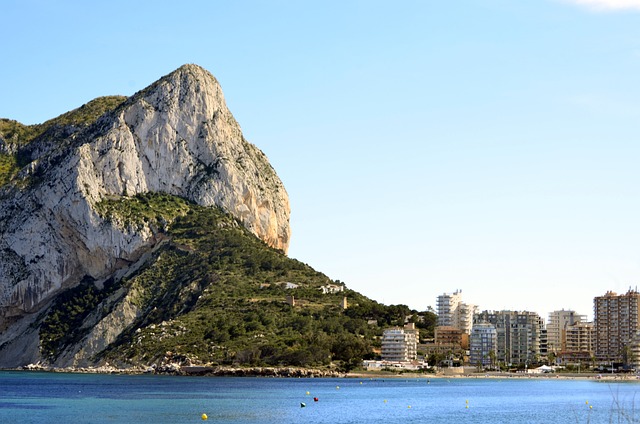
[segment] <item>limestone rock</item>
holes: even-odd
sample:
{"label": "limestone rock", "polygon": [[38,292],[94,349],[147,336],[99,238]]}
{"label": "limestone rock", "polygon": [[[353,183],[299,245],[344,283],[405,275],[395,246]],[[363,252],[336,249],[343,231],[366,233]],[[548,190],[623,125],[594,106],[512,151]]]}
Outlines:
{"label": "limestone rock", "polygon": [[[21,170],[16,180],[0,189],[0,350],[19,335],[19,322],[28,315],[41,311],[56,294],[79,283],[83,278],[102,279],[133,264],[160,240],[150,227],[131,229],[103,220],[94,207],[102,199],[148,192],[163,192],[183,197],[205,206],[218,206],[233,215],[252,232],[271,246],[287,252],[289,240],[289,201],[283,185],[263,153],[244,138],[238,124],[227,107],[219,84],[209,72],[195,65],[185,65],[129,98],[122,104],[87,127],[56,128],[49,134],[45,133],[27,150],[32,161]],[[119,323],[135,311],[121,311]],[[94,341],[88,349],[93,352],[101,342]],[[8,146],[1,142],[3,151],[9,152]],[[40,358],[29,356],[28,361],[35,362]]]}

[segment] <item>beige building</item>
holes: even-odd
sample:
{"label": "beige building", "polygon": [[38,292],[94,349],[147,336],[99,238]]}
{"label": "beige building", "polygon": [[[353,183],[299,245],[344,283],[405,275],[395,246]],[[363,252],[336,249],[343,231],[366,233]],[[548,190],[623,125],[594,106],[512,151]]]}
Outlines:
{"label": "beige building", "polygon": [[629,364],[636,369],[636,371],[640,369],[640,332],[637,332],[631,340],[629,344]]}
{"label": "beige building", "polygon": [[383,331],[381,351],[381,357],[383,361],[396,362],[407,362],[417,360],[417,352],[418,332],[413,323],[408,323],[403,328],[397,327],[387,329]]}
{"label": "beige building", "polygon": [[604,296],[594,297],[595,350],[595,355],[597,360],[604,363],[615,362],[623,362],[626,350],[640,328],[640,318],[638,314],[638,309],[640,302],[640,293],[630,289],[626,294],[618,295],[610,290]]}
{"label": "beige building", "polygon": [[469,335],[456,328],[452,327],[439,326],[435,328],[434,341],[436,345],[453,349],[469,349]]}
{"label": "beige building", "polygon": [[562,364],[570,364],[574,365],[581,364],[590,364],[594,354],[595,328],[593,322],[579,322],[567,327],[565,331],[564,346],[562,350],[557,353],[556,362]]}
{"label": "beige building", "polygon": [[563,351],[568,352],[586,352],[593,354],[594,350],[595,328],[593,322],[578,322],[566,328],[565,337],[565,345]]}
{"label": "beige building", "polygon": [[574,324],[586,321],[586,316],[577,314],[575,311],[569,310],[559,310],[550,313],[547,323],[548,351],[557,354],[567,350],[566,341],[566,335],[568,327],[573,326]]}

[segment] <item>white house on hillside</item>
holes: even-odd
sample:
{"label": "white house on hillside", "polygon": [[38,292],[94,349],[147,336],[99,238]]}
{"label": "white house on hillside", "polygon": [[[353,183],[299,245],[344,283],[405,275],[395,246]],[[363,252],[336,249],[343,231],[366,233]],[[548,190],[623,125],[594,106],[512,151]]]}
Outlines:
{"label": "white house on hillside", "polygon": [[340,285],[330,284],[326,284],[328,285],[321,286],[320,289],[321,290],[323,294],[333,294],[341,292],[345,291],[344,290],[344,286]]}

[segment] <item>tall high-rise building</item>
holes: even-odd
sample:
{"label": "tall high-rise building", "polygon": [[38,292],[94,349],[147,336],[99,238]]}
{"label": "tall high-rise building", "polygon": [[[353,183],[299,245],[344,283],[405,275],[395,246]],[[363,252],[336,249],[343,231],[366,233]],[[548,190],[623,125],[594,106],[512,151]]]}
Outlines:
{"label": "tall high-rise building", "polygon": [[448,294],[446,293],[437,297],[437,304],[436,302],[438,318],[437,322],[438,326],[454,327],[455,316],[458,305],[462,300],[461,291],[458,290],[453,293]]}
{"label": "tall high-rise building", "polygon": [[445,327],[452,327],[458,329],[467,334],[470,334],[473,324],[473,317],[477,309],[477,305],[467,304],[462,301],[462,292],[458,290],[451,294],[445,294],[438,296],[437,301],[438,326]]}
{"label": "tall high-rise building", "polygon": [[640,293],[631,289],[625,294],[619,295],[609,290],[604,296],[594,297],[595,350],[596,360],[603,362],[622,362],[625,355],[625,350],[640,328],[640,317],[638,313],[640,302]]}
{"label": "tall high-rise building", "polygon": [[549,318],[547,324],[548,350],[556,354],[563,351],[567,350],[566,345],[566,332],[568,327],[580,322],[586,322],[586,316],[577,314],[575,311],[569,310],[560,310],[558,311],[554,311],[549,314]]}
{"label": "tall high-rise building", "polygon": [[492,324],[496,330],[496,353],[497,361],[509,364],[526,364],[536,362],[546,354],[546,333],[544,327],[544,321],[537,313],[525,311],[520,312],[514,311],[484,311],[474,316],[474,327],[479,324]]}
{"label": "tall high-rise building", "polygon": [[494,325],[489,323],[480,323],[474,325],[470,336],[470,364],[474,366],[480,366],[484,368],[496,365],[495,361],[497,360],[497,331]]}

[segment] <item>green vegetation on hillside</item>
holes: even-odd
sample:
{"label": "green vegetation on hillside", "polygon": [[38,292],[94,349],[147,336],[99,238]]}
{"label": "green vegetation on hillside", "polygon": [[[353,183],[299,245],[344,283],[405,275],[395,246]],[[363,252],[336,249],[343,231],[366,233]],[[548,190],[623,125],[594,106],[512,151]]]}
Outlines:
{"label": "green vegetation on hillside", "polygon": [[65,346],[79,341],[84,333],[78,330],[88,316],[105,298],[111,294],[116,287],[112,279],[104,285],[103,291],[98,289],[91,278],[85,278],[79,285],[65,292],[58,297],[51,312],[46,317],[41,325],[40,335],[47,335],[41,339],[41,351],[44,358],[55,359],[62,351]]}
{"label": "green vegetation on hillside", "polygon": [[30,125],[25,125],[14,120],[0,118],[0,135],[7,143],[22,146],[27,144],[53,126],[85,126],[90,125],[106,112],[114,109],[126,100],[126,96],[105,96],[94,99],[78,108],[63,114],[57,117],[40,124]]}
{"label": "green vegetation on hillside", "polygon": [[[269,247],[250,233],[233,218],[216,208],[204,208],[171,196],[147,195],[104,201],[97,206],[100,213],[120,222],[157,224],[166,223],[168,241],[156,250],[152,260],[135,275],[109,287],[110,294],[120,287],[127,288],[127,300],[139,308],[140,316],[102,356],[110,361],[140,364],[158,363],[166,358],[187,363],[216,364],[325,366],[333,362],[350,369],[366,357],[374,357],[373,349],[380,346],[379,337],[385,327],[404,324],[406,318],[417,313],[404,305],[384,306],[348,289],[334,294],[323,294],[319,287],[327,284],[342,285],[308,266]],[[61,331],[53,324],[52,316],[66,314],[74,308],[99,309],[103,315],[109,312],[94,289],[86,289],[58,299],[41,328],[41,340],[52,340],[46,353],[56,356],[70,340],[79,340],[86,331],[72,326]],[[350,307],[343,311],[342,300],[346,295]],[[287,296],[295,297],[295,306],[286,302]],[[76,317],[88,316],[88,312],[77,310]],[[285,282],[296,284],[298,288],[286,289]],[[78,300],[77,296],[90,298],[85,301]]]}
{"label": "green vegetation on hillside", "polygon": [[0,153],[0,187],[1,187],[12,179],[18,171],[19,169],[17,165],[16,157],[14,155],[4,154]]}
{"label": "green vegetation on hillside", "polygon": [[[113,110],[127,99],[123,96],[107,96],[97,98],[76,109],[40,124],[30,125],[25,125],[14,120],[0,118],[0,137],[9,146],[14,147],[8,151],[20,150],[51,128],[69,126],[82,127],[90,125],[106,112]],[[0,153],[0,188],[12,179],[20,168],[28,163],[30,159],[25,160],[25,156],[18,154],[10,154]]]}
{"label": "green vegetation on hillside", "polygon": [[103,96],[92,100],[76,109],[63,114],[42,124],[46,128],[54,125],[65,126],[69,125],[80,126],[86,126],[91,124],[97,120],[102,115],[107,112],[115,109],[128,98],[125,96]]}
{"label": "green vegetation on hillside", "polygon": [[16,121],[2,118],[0,121],[0,136],[8,143],[20,146],[26,144],[34,139],[38,135],[44,131],[43,125],[25,125]]}
{"label": "green vegetation on hillside", "polygon": [[166,225],[172,222],[179,216],[183,216],[192,209],[193,205],[182,198],[161,193],[146,193],[131,197],[118,197],[113,199],[102,201],[95,205],[97,212],[108,222],[114,222],[122,224],[124,227],[150,225],[155,228],[165,229]]}

